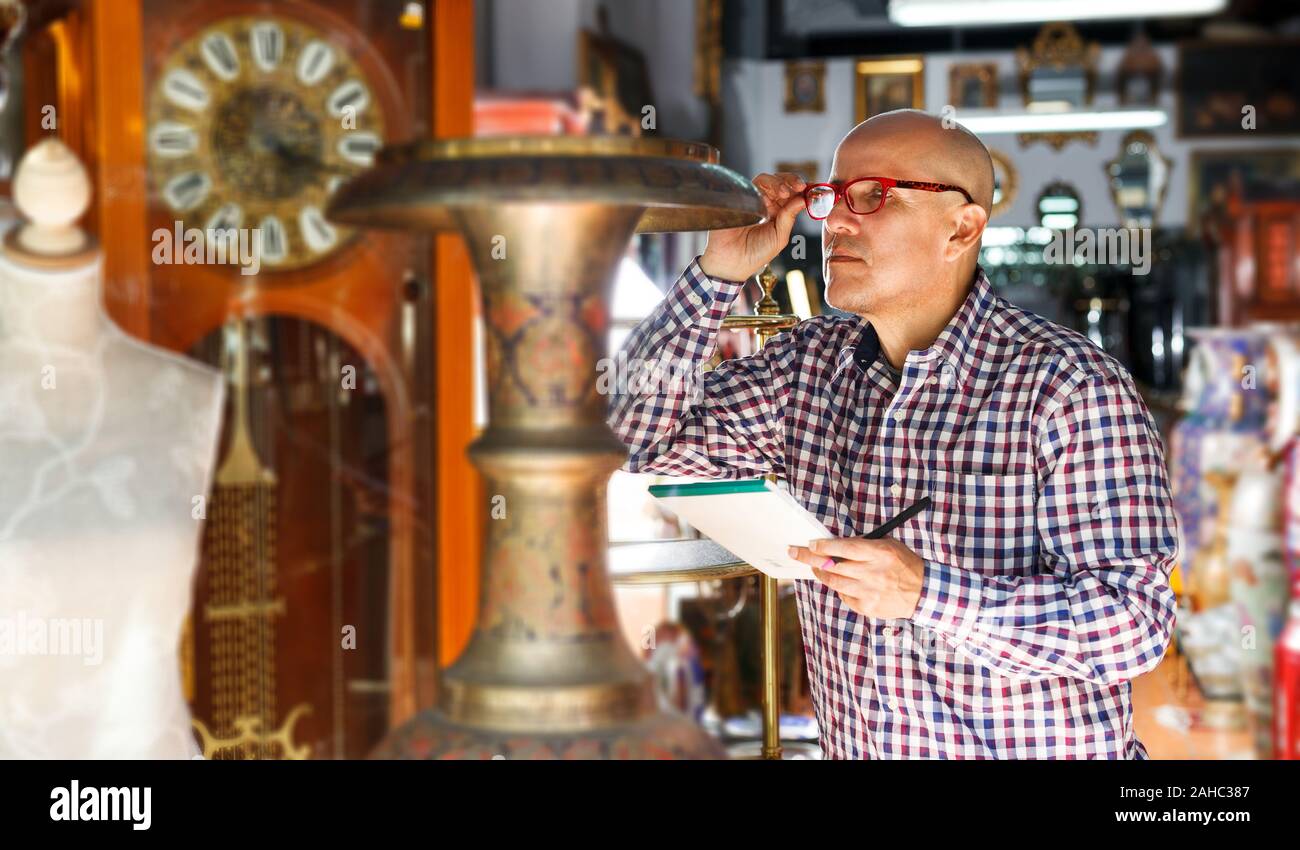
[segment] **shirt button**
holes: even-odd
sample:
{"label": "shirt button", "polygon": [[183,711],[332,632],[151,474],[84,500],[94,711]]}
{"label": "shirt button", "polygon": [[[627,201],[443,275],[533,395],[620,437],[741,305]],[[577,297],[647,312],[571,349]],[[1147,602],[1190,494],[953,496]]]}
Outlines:
{"label": "shirt button", "polygon": [[929,379],[929,383],[933,385],[939,382],[938,376],[932,375]]}
{"label": "shirt button", "polygon": [[890,486],[889,491],[892,497],[897,498],[901,496],[902,490],[901,485],[895,483]]}
{"label": "shirt button", "polygon": [[698,294],[692,293],[689,297],[689,301],[696,306],[700,306],[702,303],[702,299]]}
{"label": "shirt button", "polygon": [[891,420],[896,424],[900,423],[902,419],[903,415],[901,409],[895,409],[890,415]]}

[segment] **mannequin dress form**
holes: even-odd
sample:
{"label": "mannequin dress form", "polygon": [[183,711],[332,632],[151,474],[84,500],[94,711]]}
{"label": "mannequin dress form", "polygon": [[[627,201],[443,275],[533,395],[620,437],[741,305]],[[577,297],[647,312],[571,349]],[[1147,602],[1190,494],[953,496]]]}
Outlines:
{"label": "mannequin dress form", "polygon": [[131,338],[106,316],[100,305],[101,256],[75,224],[89,202],[89,184],[81,164],[61,142],[46,139],[23,157],[13,182],[16,207],[30,222],[10,228],[0,252],[0,758],[189,758],[199,754],[181,684],[177,646],[187,612],[224,405],[224,380],[218,371]]}

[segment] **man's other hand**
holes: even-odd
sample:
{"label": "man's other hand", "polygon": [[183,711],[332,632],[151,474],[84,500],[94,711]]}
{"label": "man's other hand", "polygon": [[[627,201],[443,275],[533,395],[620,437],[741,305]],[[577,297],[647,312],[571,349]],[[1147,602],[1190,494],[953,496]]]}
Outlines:
{"label": "man's other hand", "polygon": [[875,618],[904,619],[913,616],[920,599],[924,576],[924,563],[921,557],[901,542],[893,539],[838,538],[810,541],[810,547],[791,546],[789,556],[810,566],[817,579],[836,592],[849,608],[862,615]]}

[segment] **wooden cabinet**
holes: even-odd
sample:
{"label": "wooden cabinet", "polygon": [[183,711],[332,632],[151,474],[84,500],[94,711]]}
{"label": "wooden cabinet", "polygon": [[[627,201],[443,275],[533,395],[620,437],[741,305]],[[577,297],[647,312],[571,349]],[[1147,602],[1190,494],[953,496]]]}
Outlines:
{"label": "wooden cabinet", "polygon": [[1300,199],[1253,197],[1243,189],[1236,189],[1230,194],[1225,207],[1215,218],[1209,230],[1216,250],[1218,325],[1239,326],[1256,320],[1275,321],[1300,321]]}

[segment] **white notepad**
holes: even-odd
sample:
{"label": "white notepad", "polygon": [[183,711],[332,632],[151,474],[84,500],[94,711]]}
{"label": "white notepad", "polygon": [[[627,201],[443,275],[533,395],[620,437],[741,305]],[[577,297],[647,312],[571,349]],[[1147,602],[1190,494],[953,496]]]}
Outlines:
{"label": "white notepad", "polygon": [[814,579],[810,566],[788,557],[787,548],[792,545],[805,546],[812,540],[834,537],[820,522],[780,485],[765,479],[749,479],[656,485],[649,486],[649,492],[669,509],[706,535],[763,573],[778,579]]}

